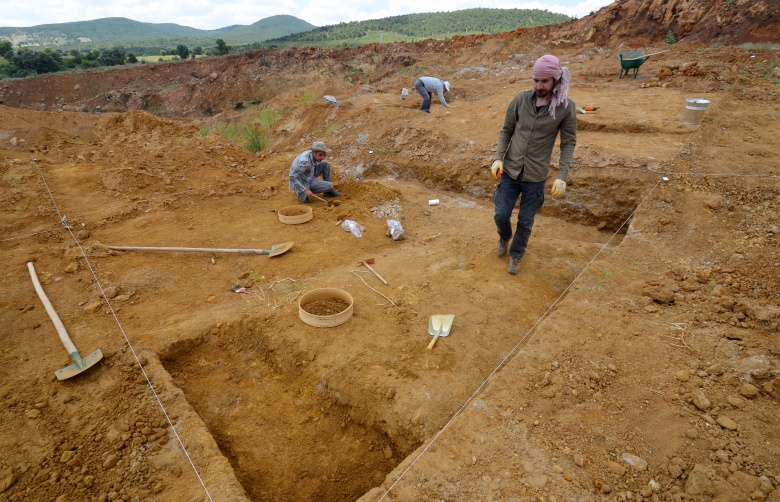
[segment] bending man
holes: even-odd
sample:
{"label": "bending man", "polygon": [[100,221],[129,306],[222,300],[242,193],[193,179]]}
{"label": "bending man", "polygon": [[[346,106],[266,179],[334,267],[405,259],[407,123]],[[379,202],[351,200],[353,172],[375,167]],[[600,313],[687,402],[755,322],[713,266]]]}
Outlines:
{"label": "bending man", "polygon": [[422,76],[417,79],[415,83],[415,88],[422,97],[423,99],[420,108],[421,111],[430,113],[431,99],[433,92],[437,93],[439,101],[446,107],[449,106],[444,97],[444,93],[450,91],[450,83],[437,78],[426,76]]}

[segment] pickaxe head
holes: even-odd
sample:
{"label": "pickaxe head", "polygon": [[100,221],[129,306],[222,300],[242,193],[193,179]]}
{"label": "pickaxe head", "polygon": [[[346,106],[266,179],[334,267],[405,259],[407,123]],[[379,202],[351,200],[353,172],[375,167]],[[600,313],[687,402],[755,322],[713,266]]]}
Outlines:
{"label": "pickaxe head", "polygon": [[359,261],[357,265],[360,266],[366,264],[374,264],[375,260],[374,258],[370,258],[365,260]]}

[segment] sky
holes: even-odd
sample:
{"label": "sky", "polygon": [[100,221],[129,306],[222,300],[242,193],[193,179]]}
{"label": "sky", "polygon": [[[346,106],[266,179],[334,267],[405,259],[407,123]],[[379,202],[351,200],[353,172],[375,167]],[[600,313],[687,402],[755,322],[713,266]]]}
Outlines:
{"label": "sky", "polygon": [[314,1],[298,0],[191,0],[187,2],[176,1],[126,0],[37,0],[13,3],[12,7],[0,9],[0,27],[30,27],[42,24],[51,24],[91,20],[110,17],[123,17],[137,21],[151,23],[171,23],[206,30],[211,30],[233,25],[249,25],[262,19],[276,15],[291,15],[317,26],[333,25],[341,22],[360,21],[417,13],[452,11],[473,8],[514,8],[543,9],[580,18],[609,4],[613,0],[553,0],[549,2],[516,0],[452,0],[445,2],[420,4],[419,0],[318,0]]}

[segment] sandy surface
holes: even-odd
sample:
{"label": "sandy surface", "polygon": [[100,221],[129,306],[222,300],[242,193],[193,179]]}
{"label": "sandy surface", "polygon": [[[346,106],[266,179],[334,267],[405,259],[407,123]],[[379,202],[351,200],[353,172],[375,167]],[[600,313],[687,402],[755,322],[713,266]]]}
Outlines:
{"label": "sandy surface", "polygon": [[[777,53],[681,44],[644,64],[637,79],[618,79],[617,48],[591,47],[553,50],[573,71],[572,99],[599,111],[578,116],[578,144],[565,199],[544,201],[519,276],[506,274],[507,258],[496,257],[489,164],[508,100],[530,85],[530,65],[547,47],[498,37],[473,41],[458,50],[438,53],[410,46],[304,56],[299,53],[253,53],[229,58],[8,82],[0,109],[1,334],[0,339],[0,500],[319,501],[364,500],[780,500],[779,344],[780,298],[778,98],[769,68]],[[297,203],[285,180],[290,161],[316,139],[328,142],[341,204],[314,203],[312,221],[292,226],[279,222],[277,211]],[[298,299],[316,288],[340,288],[354,297],[353,316],[337,327],[313,327],[300,320]],[[82,356],[101,349],[104,360],[75,378],[59,381],[53,372],[71,363],[27,273],[31,261],[52,304]],[[279,113],[268,148],[256,155],[202,127],[249,121],[261,107]],[[418,112],[419,96],[400,99],[417,74],[436,74],[453,82],[449,109],[434,101],[431,115]],[[275,257],[224,252],[116,251],[109,246],[264,249],[293,241],[290,251]],[[452,330],[429,351],[428,319],[435,314],[455,314]],[[711,100],[700,125],[683,124],[686,98]],[[386,234],[388,218],[401,221],[407,239],[395,241]],[[366,227],[360,239],[338,225],[347,218]],[[358,262],[371,258],[387,286]]]}

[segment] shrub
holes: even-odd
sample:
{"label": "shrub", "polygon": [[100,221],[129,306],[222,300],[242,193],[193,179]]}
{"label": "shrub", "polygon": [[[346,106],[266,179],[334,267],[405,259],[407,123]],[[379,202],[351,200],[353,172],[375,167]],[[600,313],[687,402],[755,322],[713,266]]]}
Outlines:
{"label": "shrub", "polygon": [[672,30],[671,29],[667,31],[666,37],[664,43],[667,44],[675,44],[677,41],[676,37]]}

